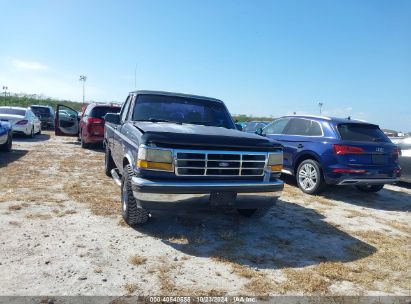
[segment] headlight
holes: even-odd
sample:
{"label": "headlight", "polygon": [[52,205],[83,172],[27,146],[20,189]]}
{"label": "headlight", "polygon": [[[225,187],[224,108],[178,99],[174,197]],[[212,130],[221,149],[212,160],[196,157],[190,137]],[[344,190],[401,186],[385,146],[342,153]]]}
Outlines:
{"label": "headlight", "polygon": [[276,171],[278,172],[282,170],[283,168],[283,152],[281,151],[279,152],[273,153],[269,153],[268,158],[268,165],[271,170],[272,171]]}
{"label": "headlight", "polygon": [[173,164],[172,151],[167,149],[161,149],[153,148],[142,146],[140,146],[138,153],[137,167],[144,169],[156,170],[167,171],[173,171]]}

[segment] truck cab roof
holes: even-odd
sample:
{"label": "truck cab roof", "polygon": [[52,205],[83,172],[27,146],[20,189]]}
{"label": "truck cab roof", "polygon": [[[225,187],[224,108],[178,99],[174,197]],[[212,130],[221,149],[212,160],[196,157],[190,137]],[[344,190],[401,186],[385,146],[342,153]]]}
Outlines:
{"label": "truck cab roof", "polygon": [[223,103],[221,100],[209,97],[204,96],[187,94],[171,92],[163,91],[142,90],[136,90],[138,91],[133,91],[128,94],[131,95],[158,95],[169,96],[187,98],[192,98],[204,100],[209,100],[214,102]]}

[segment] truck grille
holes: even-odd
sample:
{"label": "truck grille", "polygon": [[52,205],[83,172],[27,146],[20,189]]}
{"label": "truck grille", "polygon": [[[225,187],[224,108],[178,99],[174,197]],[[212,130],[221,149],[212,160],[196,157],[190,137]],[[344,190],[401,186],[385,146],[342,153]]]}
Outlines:
{"label": "truck grille", "polygon": [[185,150],[175,150],[175,165],[176,175],[183,176],[260,176],[264,175],[264,170],[267,160],[267,153],[261,152],[244,152],[222,151],[207,151]]}

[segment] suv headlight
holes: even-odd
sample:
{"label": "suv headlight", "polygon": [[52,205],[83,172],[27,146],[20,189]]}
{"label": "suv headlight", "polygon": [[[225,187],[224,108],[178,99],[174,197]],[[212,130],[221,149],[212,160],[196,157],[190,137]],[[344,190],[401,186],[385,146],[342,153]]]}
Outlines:
{"label": "suv headlight", "polygon": [[270,171],[279,172],[283,169],[283,152],[281,151],[274,153],[269,153],[268,158],[268,167],[272,170]]}
{"label": "suv headlight", "polygon": [[173,172],[173,163],[172,150],[168,149],[150,148],[151,147],[140,146],[138,152],[137,167],[143,169],[156,170]]}

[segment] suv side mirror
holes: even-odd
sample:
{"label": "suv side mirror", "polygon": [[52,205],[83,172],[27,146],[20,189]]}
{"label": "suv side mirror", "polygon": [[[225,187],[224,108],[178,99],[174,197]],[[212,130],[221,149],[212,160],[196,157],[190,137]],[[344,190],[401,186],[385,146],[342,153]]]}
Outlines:
{"label": "suv side mirror", "polygon": [[112,113],[107,113],[105,116],[105,122],[111,123],[117,125],[121,124],[120,123],[120,114]]}
{"label": "suv side mirror", "polygon": [[235,123],[235,126],[237,130],[242,131],[243,129],[241,124]]}
{"label": "suv side mirror", "polygon": [[264,136],[263,132],[263,128],[257,128],[255,132],[257,135]]}

